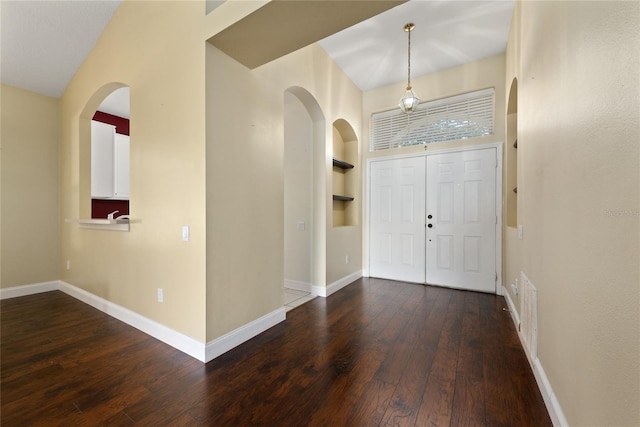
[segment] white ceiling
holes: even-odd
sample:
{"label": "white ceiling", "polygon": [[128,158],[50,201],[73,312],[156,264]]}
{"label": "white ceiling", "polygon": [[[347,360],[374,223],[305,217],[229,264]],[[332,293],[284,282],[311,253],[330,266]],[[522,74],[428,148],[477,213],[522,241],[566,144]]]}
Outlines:
{"label": "white ceiling", "polygon": [[[482,0],[465,1],[453,0],[413,0],[320,41],[321,45],[362,91],[407,80],[407,35],[402,29],[407,22],[413,22],[417,25],[412,34],[412,78],[504,52],[513,8],[513,0],[486,1]],[[60,96],[120,4],[120,0],[28,1],[0,0],[1,28],[1,79],[3,83],[54,97]]]}
{"label": "white ceiling", "polygon": [[467,1],[449,0],[442,1],[422,0],[411,0],[392,9],[331,36],[319,42],[332,58],[361,90],[365,91],[407,80],[407,34],[404,30],[405,23],[414,22],[415,28],[411,33],[411,78],[442,70],[495,55],[505,51],[514,4],[513,0],[486,1],[482,0]]}
{"label": "white ceiling", "polygon": [[0,58],[0,75],[2,83],[18,87],[53,97],[60,97],[75,73],[93,47],[119,5],[121,0],[82,0],[78,1],[66,0],[61,1],[51,0],[44,1],[0,0]]}

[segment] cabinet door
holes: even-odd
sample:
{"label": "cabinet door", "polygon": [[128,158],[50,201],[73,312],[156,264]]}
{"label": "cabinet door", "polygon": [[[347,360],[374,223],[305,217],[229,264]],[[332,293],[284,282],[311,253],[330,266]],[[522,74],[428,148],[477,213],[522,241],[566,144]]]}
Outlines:
{"label": "cabinet door", "polygon": [[115,186],[114,197],[120,199],[129,199],[130,157],[130,141],[129,136],[117,134],[115,136],[114,157],[115,167]]}
{"label": "cabinet door", "polygon": [[91,121],[91,192],[92,198],[109,198],[114,196],[114,146],[115,127],[101,122]]}

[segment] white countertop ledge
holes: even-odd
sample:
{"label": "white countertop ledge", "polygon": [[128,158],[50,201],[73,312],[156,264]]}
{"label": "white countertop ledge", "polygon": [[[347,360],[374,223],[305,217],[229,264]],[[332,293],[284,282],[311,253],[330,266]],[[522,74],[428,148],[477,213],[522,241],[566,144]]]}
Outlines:
{"label": "white countertop ledge", "polygon": [[115,219],[95,218],[93,219],[66,219],[65,222],[75,223],[79,224],[79,228],[104,230],[115,231],[123,231],[127,232],[130,231],[130,223],[140,222],[140,220],[128,219]]}

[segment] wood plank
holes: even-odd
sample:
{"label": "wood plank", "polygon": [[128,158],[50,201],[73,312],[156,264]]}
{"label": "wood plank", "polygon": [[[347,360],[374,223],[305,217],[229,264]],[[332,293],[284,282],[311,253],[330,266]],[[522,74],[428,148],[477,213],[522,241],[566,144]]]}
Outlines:
{"label": "wood plank", "polygon": [[485,413],[484,377],[483,364],[485,362],[482,351],[482,330],[479,323],[479,294],[468,291],[465,295],[463,313],[460,344],[457,361],[455,390],[452,405],[452,425],[479,426],[487,425]]}
{"label": "wood plank", "polygon": [[[426,383],[436,353],[437,343],[442,332],[442,328],[445,317],[443,313],[446,309],[450,294],[439,289],[423,287],[425,294],[424,303],[415,314],[412,324],[414,328],[409,327],[408,340],[415,343],[409,360],[397,386],[389,406],[382,420],[383,425],[414,425]],[[415,336],[411,333],[415,331]]]}
{"label": "wood plank", "polygon": [[416,419],[416,425],[433,426],[450,426],[452,414],[452,405],[456,380],[456,369],[460,344],[464,298],[464,292],[456,292],[451,295],[447,308],[441,334],[437,346],[437,351],[429,375],[426,380],[426,384],[421,403]]}

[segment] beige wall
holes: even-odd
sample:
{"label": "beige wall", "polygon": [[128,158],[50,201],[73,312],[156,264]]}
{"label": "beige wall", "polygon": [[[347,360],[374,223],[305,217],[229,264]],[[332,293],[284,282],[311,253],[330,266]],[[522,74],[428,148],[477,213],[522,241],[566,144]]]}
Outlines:
{"label": "beige wall", "polygon": [[639,267],[640,199],[640,2],[521,2],[516,10],[507,57],[509,65],[506,86],[514,75],[519,78],[518,99],[518,220],[524,227],[524,240],[506,239],[505,253],[522,253],[516,263],[538,289],[538,356],[569,424],[573,426],[615,425],[640,425],[640,275]]}
{"label": "beige wall", "polygon": [[56,99],[2,84],[1,89],[0,135],[1,143],[1,276],[0,284],[2,288],[50,281],[59,279],[59,212],[58,191],[60,126],[59,121],[59,103]]}
{"label": "beige wall", "polygon": [[[212,339],[281,307],[284,275],[283,227],[284,207],[284,92],[294,86],[303,88],[315,99],[324,117],[324,135],[332,136],[331,125],[337,118],[345,118],[355,130],[361,128],[361,96],[357,89],[317,45],[307,47],[256,69],[249,70],[208,44],[207,54],[207,339]],[[331,139],[314,144],[314,164],[320,164],[320,171],[315,178],[322,194],[320,204],[314,199],[314,231],[321,231],[322,237],[314,236],[313,286],[326,286],[329,279],[323,280],[317,270],[326,269],[326,277],[332,277],[336,267],[323,251],[323,245],[330,254],[340,242],[326,231],[331,208],[330,199]],[[360,253],[360,239],[355,239],[342,249]],[[350,264],[352,271],[360,270],[361,263]]]}
{"label": "beige wall", "polygon": [[[89,216],[89,120],[95,109],[113,86],[130,85],[131,125],[131,217],[141,221],[132,225],[129,233],[79,229],[77,225],[61,222],[62,252],[60,262],[62,280],[129,309],[200,341],[205,342],[205,216],[204,27],[204,4],[197,2],[150,2],[124,1],[96,45],[74,77],[61,98],[62,139],[61,144],[61,220]],[[191,241],[183,242],[181,238],[182,225],[190,225]],[[156,301],[156,288],[164,289],[164,304]],[[71,263],[70,271],[62,268],[67,258]]]}

